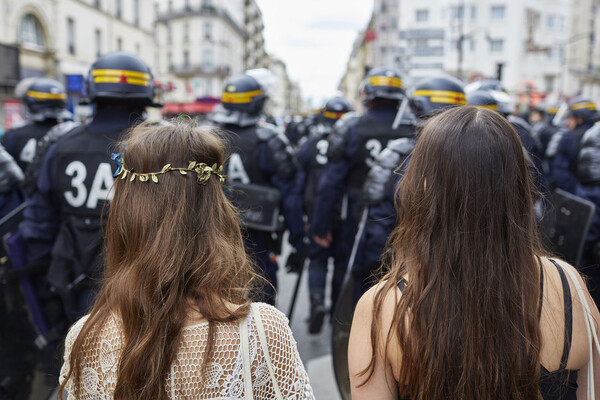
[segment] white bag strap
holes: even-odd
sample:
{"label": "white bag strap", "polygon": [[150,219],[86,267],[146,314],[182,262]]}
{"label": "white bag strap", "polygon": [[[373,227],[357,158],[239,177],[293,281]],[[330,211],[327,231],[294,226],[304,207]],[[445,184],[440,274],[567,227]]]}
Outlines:
{"label": "white bag strap", "polygon": [[282,395],[276,378],[274,373],[266,338],[264,328],[260,314],[260,311],[258,305],[254,303],[252,303],[251,307],[260,344],[266,361],[273,385],[274,392],[277,400],[284,400]]}
{"label": "white bag strap", "polygon": [[587,393],[588,399],[595,399],[594,370],[593,366],[594,352],[594,345],[596,346],[596,350],[600,356],[600,343],[598,339],[592,315],[584,292],[575,273],[569,268],[561,268],[566,271],[573,282],[582,305],[584,316],[586,329],[588,337],[589,355],[587,385],[588,383]]}
{"label": "white bag strap", "polygon": [[241,348],[243,365],[242,365],[244,384],[244,396],[245,400],[253,400],[252,385],[251,367],[249,346],[248,323],[248,317],[239,320],[240,336],[240,344]]}

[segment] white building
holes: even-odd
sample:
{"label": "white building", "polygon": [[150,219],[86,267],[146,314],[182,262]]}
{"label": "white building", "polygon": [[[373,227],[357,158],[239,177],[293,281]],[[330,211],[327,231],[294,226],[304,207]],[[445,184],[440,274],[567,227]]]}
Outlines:
{"label": "white building", "polygon": [[573,0],[571,6],[571,19],[567,50],[567,95],[573,95],[580,92],[600,103],[600,46],[600,23],[599,16],[600,0]]}
{"label": "white building", "polygon": [[[510,91],[521,92],[529,86],[544,92],[556,91],[564,79],[563,57],[564,45],[568,35],[569,0],[422,0],[417,2],[406,0],[384,0],[399,3],[398,40],[393,64],[413,81],[445,72],[453,74],[466,80],[478,77],[495,77],[500,73],[504,84]],[[376,56],[376,66],[384,65]],[[381,9],[375,8],[374,13],[383,13]]]}
{"label": "white building", "polygon": [[[114,50],[123,50],[136,53],[154,69],[153,20],[152,8],[144,7],[147,3],[141,0],[0,0],[0,45],[4,49],[12,49],[18,52],[18,70],[5,64],[0,69],[0,101],[12,99],[15,80],[38,76],[47,76],[63,82],[70,93],[70,101],[76,102],[82,88],[83,78],[98,55]],[[0,112],[0,120],[3,120],[2,110]]]}
{"label": "white building", "polygon": [[157,75],[161,81],[169,81],[175,85],[175,91],[165,94],[165,102],[193,102],[197,99],[205,97],[219,98],[226,79],[233,74],[241,73],[244,68],[245,43],[247,36],[244,28],[245,14],[244,0],[169,0],[155,3],[156,28]]}

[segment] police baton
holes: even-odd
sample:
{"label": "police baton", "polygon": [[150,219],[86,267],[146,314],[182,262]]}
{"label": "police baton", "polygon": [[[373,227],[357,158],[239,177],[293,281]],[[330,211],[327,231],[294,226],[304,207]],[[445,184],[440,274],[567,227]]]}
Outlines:
{"label": "police baton", "polygon": [[392,129],[395,130],[400,124],[403,118],[409,103],[408,97],[404,97],[401,104],[400,104],[399,108],[392,125]]}
{"label": "police baton", "polygon": [[294,310],[300,285],[302,278],[304,270],[307,268],[307,264],[308,264],[310,260],[308,258],[304,258],[302,265],[302,268],[299,270],[297,279],[294,288],[291,302],[288,314],[288,319],[291,326],[291,324]]}

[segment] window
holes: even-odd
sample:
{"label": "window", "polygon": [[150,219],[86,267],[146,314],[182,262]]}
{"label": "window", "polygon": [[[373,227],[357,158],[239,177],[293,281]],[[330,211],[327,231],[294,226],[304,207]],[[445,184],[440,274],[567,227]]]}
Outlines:
{"label": "window", "polygon": [[204,69],[209,70],[213,68],[214,63],[212,50],[204,50],[203,55],[203,65]]}
{"label": "window", "polygon": [[100,8],[101,6],[101,1],[99,0],[94,0],[94,4],[96,8]]}
{"label": "window", "polygon": [[212,0],[203,0],[203,6],[206,7],[212,7]]}
{"label": "window", "polygon": [[171,12],[173,11],[173,2],[174,1],[170,0],[168,2],[168,11]]}
{"label": "window", "polygon": [[212,24],[209,22],[205,22],[204,27],[204,38],[208,40],[212,39]]}
{"label": "window", "polygon": [[100,57],[101,53],[102,53],[101,44],[101,31],[98,29],[96,29],[95,34],[95,39],[96,53],[96,57]]}
{"label": "window", "polygon": [[154,14],[156,19],[158,18],[160,9],[158,3],[154,3]]}
{"label": "window", "polygon": [[122,49],[122,38],[118,37],[120,38],[117,38],[117,50],[121,51]]}
{"label": "window", "polygon": [[139,43],[136,43],[135,46],[135,53],[139,55],[141,55],[141,47]]}
{"label": "window", "polygon": [[189,56],[189,52],[187,50],[183,52],[183,66],[185,70],[189,70],[190,68]]}
{"label": "window", "polygon": [[184,25],[184,36],[183,38],[184,42],[188,42],[189,40],[189,23],[186,22]]}
{"label": "window", "polygon": [[191,9],[191,7],[190,0],[185,0],[185,9],[186,11],[190,11]]}
{"label": "window", "polygon": [[505,15],[505,8],[504,4],[499,6],[491,6],[491,19],[494,20],[500,20],[504,19]]}
{"label": "window", "polygon": [[490,52],[497,53],[502,52],[503,50],[503,45],[504,41],[501,39],[493,39],[489,41],[490,45]]}
{"label": "window", "polygon": [[167,30],[167,43],[172,43],[172,28],[170,24],[168,22],[166,26]]}
{"label": "window", "polygon": [[471,52],[475,52],[476,48],[476,43],[474,39],[472,37],[470,40],[470,50]]}
{"label": "window", "polygon": [[172,58],[172,54],[173,53],[169,52],[167,54],[168,67],[168,71],[171,72],[174,70],[173,60]]}
{"label": "window", "polygon": [[68,53],[74,55],[75,53],[75,30],[74,21],[72,18],[68,18],[67,21],[67,45]]}
{"label": "window", "polygon": [[121,18],[122,16],[122,1],[120,0],[115,0],[115,14],[117,18]]}
{"label": "window", "polygon": [[31,45],[40,47],[44,47],[44,38],[41,26],[39,22],[36,17],[31,14],[26,14],[22,19],[19,26],[18,37],[18,42],[22,44]]}
{"label": "window", "polygon": [[474,5],[473,5],[470,7],[471,11],[471,20],[475,20],[476,19],[477,11],[477,7]]}
{"label": "window", "polygon": [[557,19],[555,15],[551,15],[551,14],[546,17],[546,25],[549,29],[553,28],[557,25],[556,22]]}
{"label": "window", "polygon": [[462,20],[464,17],[464,7],[465,6],[462,5],[458,6],[451,6],[450,9],[450,17],[452,20],[457,19]]}
{"label": "window", "polygon": [[135,26],[139,25],[139,0],[133,0],[133,17],[134,21],[133,22]]}
{"label": "window", "polygon": [[419,22],[427,22],[428,20],[428,10],[424,9],[422,10],[416,10],[416,21]]}

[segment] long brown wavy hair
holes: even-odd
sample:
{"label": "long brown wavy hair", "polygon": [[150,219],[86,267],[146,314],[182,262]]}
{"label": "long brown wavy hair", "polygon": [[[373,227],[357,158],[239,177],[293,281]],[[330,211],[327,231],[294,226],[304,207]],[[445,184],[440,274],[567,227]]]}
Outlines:
{"label": "long brown wavy hair", "polygon": [[[83,355],[86,348],[99,344],[101,329],[114,313],[120,317],[124,341],[119,366],[114,399],[167,399],[166,379],[179,348],[184,323],[193,308],[209,321],[208,342],[202,365],[203,374],[212,356],[215,339],[215,322],[233,321],[248,315],[250,304],[248,293],[256,277],[252,264],[245,251],[237,213],[225,196],[219,178],[214,175],[204,184],[199,184],[195,173],[170,172],[158,176],[159,183],[116,178],[106,229],[106,262],[104,279],[90,314],[72,348],[68,379],[74,379],[75,398],[80,398]],[[198,128],[187,122],[174,122],[163,125],[142,124],[131,131],[119,146],[126,167],[138,173],[158,172],[167,164],[185,169],[191,161],[223,165],[226,157],[225,147],[219,132],[207,127]]]}
{"label": "long brown wavy hair", "polygon": [[398,222],[388,242],[390,270],[374,301],[374,321],[371,330],[373,356],[369,366],[359,374],[368,380],[372,375],[376,359],[381,356],[380,337],[382,304],[387,295],[392,293],[403,277],[407,277],[408,284],[396,308],[385,349],[386,359],[390,338],[396,338],[401,352],[397,379],[400,394],[415,399],[539,399],[540,356],[541,338],[538,312],[540,307],[540,264],[535,255],[542,254],[533,209],[532,184],[519,136],[505,118],[493,111],[466,106],[451,109],[432,118],[420,134],[408,167],[396,194]]}

